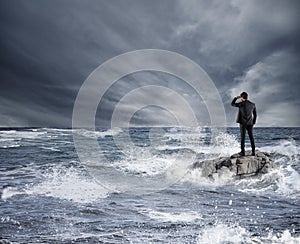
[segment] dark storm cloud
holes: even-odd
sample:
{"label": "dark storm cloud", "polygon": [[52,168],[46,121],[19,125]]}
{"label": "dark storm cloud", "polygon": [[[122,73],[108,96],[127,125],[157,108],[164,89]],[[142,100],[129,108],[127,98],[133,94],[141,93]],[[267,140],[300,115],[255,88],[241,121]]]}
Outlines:
{"label": "dark storm cloud", "polygon": [[[0,126],[71,126],[73,104],[77,93],[85,78],[99,65],[110,58],[128,51],[145,48],[156,48],[174,51],[187,56],[202,66],[214,81],[224,101],[228,124],[233,126],[236,111],[230,107],[231,98],[242,90],[247,89],[257,104],[261,117],[258,121],[261,126],[291,125],[300,126],[299,103],[294,99],[299,88],[299,52],[300,48],[299,1],[242,1],[238,0],[226,1],[135,1],[131,0],[119,1],[11,1],[7,0],[0,3],[0,83]],[[179,91],[186,94],[187,100],[196,107],[200,98],[193,99],[192,92],[183,85],[165,76],[157,78],[157,74],[145,74],[144,78],[133,79],[125,78],[109,91],[99,106],[98,120],[104,122],[109,120],[114,107],[120,98],[132,89],[156,79],[154,83],[174,87]],[[136,121],[148,120],[146,112]],[[199,109],[199,117],[202,113],[205,109]]]}

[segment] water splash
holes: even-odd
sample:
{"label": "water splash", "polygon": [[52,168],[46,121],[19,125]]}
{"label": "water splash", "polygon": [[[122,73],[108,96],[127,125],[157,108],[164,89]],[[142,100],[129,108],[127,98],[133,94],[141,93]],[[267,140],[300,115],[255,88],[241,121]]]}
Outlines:
{"label": "water splash", "polygon": [[225,133],[221,133],[217,135],[214,141],[212,147],[211,145],[210,152],[211,152],[215,154],[219,154],[221,156],[229,156],[233,154],[238,152],[240,147],[236,136],[231,134]]}
{"label": "water splash", "polygon": [[[202,174],[201,168],[193,169],[189,171],[182,181],[185,182],[190,182],[201,187],[207,187],[215,189],[216,187],[220,187],[228,185],[237,187],[239,191],[254,194],[270,193],[271,194],[282,195],[291,198],[299,197],[300,193],[300,174],[295,168],[299,163],[299,148],[293,140],[287,140],[281,141],[278,144],[271,147],[263,147],[258,150],[270,152],[275,160],[277,167],[268,173],[260,176],[241,179],[236,179],[234,173],[227,170],[223,170],[217,173],[213,174],[211,178],[203,177]],[[228,156],[228,146],[232,143],[237,145],[235,137],[224,134],[219,136],[220,138],[217,147],[222,156]],[[230,144],[224,143],[228,137],[233,140]]]}
{"label": "water splash", "polygon": [[200,244],[204,243],[209,244],[233,243],[237,243],[235,244],[246,242],[246,244],[249,239],[249,234],[246,230],[246,229],[239,226],[231,227],[227,226],[223,224],[218,224],[216,225],[211,227],[207,227],[202,230],[197,239],[197,243]]}
{"label": "water splash", "polygon": [[242,227],[238,225],[230,226],[220,223],[213,226],[205,227],[207,228],[202,229],[197,239],[197,243],[201,244],[203,243],[212,244],[235,243],[233,244],[246,243],[260,244],[269,243],[284,243],[295,244],[300,242],[300,237],[294,237],[289,230],[285,230],[281,233],[274,234],[271,230],[267,236],[253,236],[249,231]]}
{"label": "water splash", "polygon": [[[1,197],[4,201],[14,196],[24,194],[31,195],[38,195],[50,197],[82,203],[90,203],[98,200],[107,197],[111,191],[105,188],[95,181],[95,180],[81,172],[80,169],[72,167],[67,168],[61,166],[50,169],[44,174],[43,180],[39,183],[35,184],[27,185],[25,189],[21,189],[10,187],[4,189]],[[109,189],[113,189],[112,187]]]}

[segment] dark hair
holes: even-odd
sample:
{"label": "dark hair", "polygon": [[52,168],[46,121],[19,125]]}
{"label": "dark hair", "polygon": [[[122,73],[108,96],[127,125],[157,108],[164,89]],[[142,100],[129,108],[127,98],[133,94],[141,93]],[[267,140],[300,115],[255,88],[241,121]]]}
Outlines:
{"label": "dark hair", "polygon": [[242,92],[240,95],[242,98],[247,99],[248,98],[248,94],[246,92]]}

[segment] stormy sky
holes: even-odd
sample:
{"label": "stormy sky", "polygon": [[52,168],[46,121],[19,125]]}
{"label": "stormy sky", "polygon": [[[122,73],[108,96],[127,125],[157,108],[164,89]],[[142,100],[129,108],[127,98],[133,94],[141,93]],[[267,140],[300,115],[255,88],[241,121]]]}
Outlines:
{"label": "stormy sky", "polygon": [[[0,8],[0,127],[27,126],[56,127],[71,127],[73,106],[79,89],[91,72],[104,62],[120,54],[139,49],[162,49],[176,52],[189,58],[201,66],[214,82],[221,96],[225,109],[228,126],[236,126],[235,122],[237,110],[230,106],[231,99],[243,91],[249,92],[249,99],[256,103],[258,114],[258,126],[300,126],[299,93],[300,81],[300,2],[296,0],[255,0],[246,1],[240,0],[223,1],[189,0],[116,0],[112,1],[102,0],[81,1],[77,0],[31,0],[21,1],[1,0]],[[97,126],[109,126],[113,110],[120,100],[132,90],[145,85],[159,85],[167,87],[181,94],[186,98],[204,125],[209,125],[210,120],[205,104],[185,82],[174,76],[158,72],[150,72],[146,71],[128,75],[116,82],[106,93],[97,109]],[[172,116],[162,108],[151,106],[137,112],[132,120],[133,125],[163,125],[168,124]],[[166,98],[152,98],[167,103]]]}

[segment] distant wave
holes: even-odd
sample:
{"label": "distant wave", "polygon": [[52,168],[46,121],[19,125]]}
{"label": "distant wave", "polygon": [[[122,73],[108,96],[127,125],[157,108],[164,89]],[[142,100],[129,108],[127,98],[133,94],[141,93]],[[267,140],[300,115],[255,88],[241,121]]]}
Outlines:
{"label": "distant wave", "polygon": [[90,138],[103,138],[107,136],[115,136],[122,132],[122,129],[120,128],[113,128],[105,131],[96,131],[85,129],[75,129],[74,128],[73,133]]}

